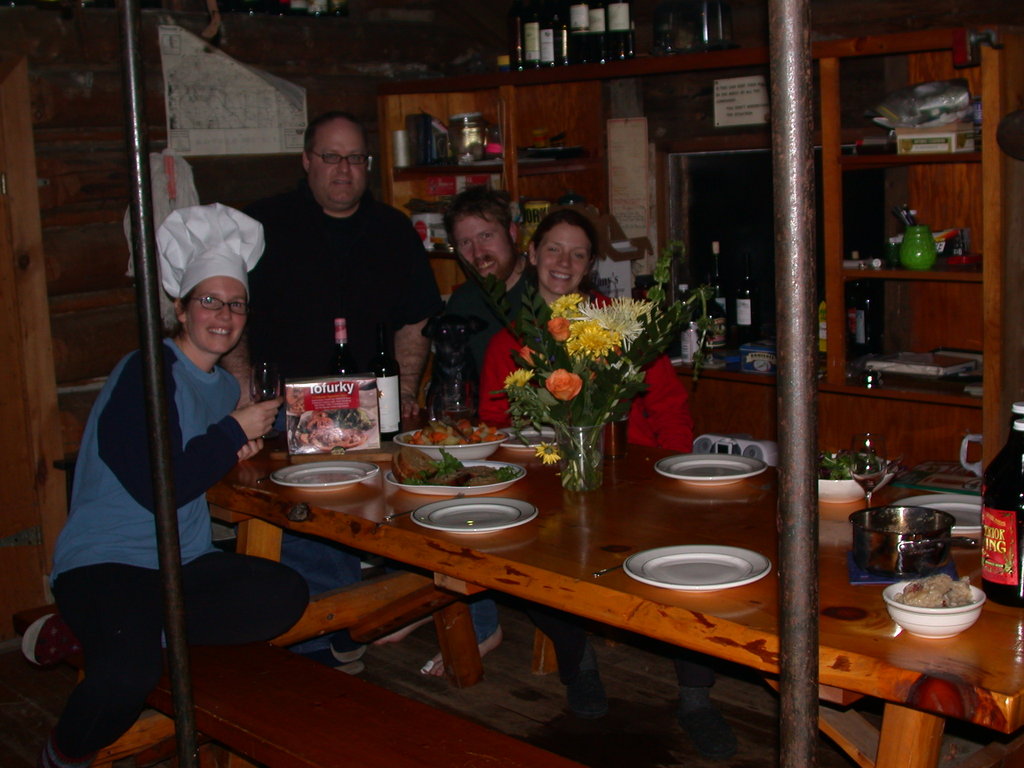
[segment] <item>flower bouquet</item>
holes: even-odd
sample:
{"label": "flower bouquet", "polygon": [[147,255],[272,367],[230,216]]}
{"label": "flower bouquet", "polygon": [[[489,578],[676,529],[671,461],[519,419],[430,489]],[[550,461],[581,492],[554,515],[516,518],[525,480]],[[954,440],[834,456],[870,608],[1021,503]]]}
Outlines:
{"label": "flower bouquet", "polygon": [[663,352],[689,317],[693,303],[702,296],[698,293],[667,305],[663,303],[664,285],[669,276],[669,256],[660,257],[655,273],[655,283],[646,301],[627,298],[592,300],[575,293],[562,296],[549,306],[537,292],[527,289],[519,317],[512,330],[522,345],[513,358],[519,367],[503,381],[514,425],[549,425],[555,429],[558,445],[541,444],[536,451],[545,464],[562,461],[562,486],[574,490],[589,490],[601,485],[602,439],[604,423],[626,418],[633,398],[646,388],[644,367]]}

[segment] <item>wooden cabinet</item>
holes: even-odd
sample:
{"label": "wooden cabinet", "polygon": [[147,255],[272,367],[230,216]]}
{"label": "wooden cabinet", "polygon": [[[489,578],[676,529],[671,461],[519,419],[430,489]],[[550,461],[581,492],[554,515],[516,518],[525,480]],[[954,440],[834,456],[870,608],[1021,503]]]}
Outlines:
{"label": "wooden cabinet", "polygon": [[[1013,245],[1019,238],[1023,164],[1000,153],[994,136],[1000,117],[1024,105],[1024,69],[1020,35],[998,32],[1000,48],[982,47],[980,65],[963,69],[952,67],[954,30],[937,30],[814,43],[822,167],[820,223],[823,234],[821,270],[827,307],[828,354],[819,392],[819,446],[824,449],[845,448],[851,434],[869,429],[891,433],[889,444],[909,462],[954,458],[962,434],[984,430],[986,459],[1003,443],[1010,403],[1024,397],[1019,341],[1024,323],[1024,304],[1014,294],[1024,257]],[[566,189],[575,189],[602,207],[607,199],[604,130],[608,110],[602,82],[661,75],[703,77],[709,89],[713,78],[745,75],[768,62],[768,49],[750,48],[700,54],[641,58],[626,62],[443,80],[384,84],[378,93],[385,195],[397,207],[416,197],[428,197],[434,178],[478,171],[476,166],[393,169],[392,130],[404,127],[405,115],[426,111],[444,120],[451,114],[476,110],[502,127],[505,157],[490,167],[514,198],[556,198]],[[854,174],[883,168],[887,192],[879,191],[879,207],[906,202],[919,211],[919,220],[936,228],[969,227],[983,265],[970,271],[848,270],[843,268],[843,181]],[[961,155],[849,155],[843,149],[852,139],[872,130],[870,122],[850,104],[875,103],[900,84],[967,77],[972,95],[981,96],[984,115],[981,150]],[[981,398],[965,394],[961,384],[889,379],[881,389],[867,389],[847,376],[845,285],[861,279],[885,283],[887,350],[925,351],[939,346],[978,349],[984,352],[984,389]],[[777,439],[772,380],[706,371],[692,392],[697,431],[744,431],[761,438]],[[533,128],[566,133],[566,144],[583,146],[585,158],[537,163],[523,161],[519,149],[529,145]],[[716,133],[707,114],[705,136],[658,136],[659,149],[685,142],[706,150],[735,148],[736,131]],[[864,78],[862,65],[872,58],[886,77]]]}
{"label": "wooden cabinet", "polygon": [[[928,409],[930,419],[916,430],[939,437],[943,457],[953,457],[949,447],[975,422],[985,435],[985,457],[990,458],[1004,441],[1010,404],[1022,396],[1022,381],[1018,343],[1024,314],[1007,281],[1020,270],[1021,254],[1005,236],[1019,193],[1011,193],[1010,176],[1021,174],[1021,164],[1000,152],[995,138],[999,118],[1022,105],[1024,82],[1020,35],[999,32],[999,48],[982,46],[980,66],[957,69],[953,66],[953,35],[949,30],[865,39],[854,49],[821,56],[818,61],[822,155],[822,210],[825,293],[828,311],[828,352],[825,378],[819,389],[823,397],[854,397],[867,414],[880,414],[879,422],[904,419],[906,409]],[[965,77],[972,96],[980,97],[984,113],[980,150],[964,154],[854,155],[843,153],[845,130],[840,117],[844,94],[843,69],[850,58],[883,55],[889,69],[901,68],[905,84]],[[981,265],[917,271],[904,269],[854,270],[843,268],[843,179],[870,169],[885,169],[885,190],[879,205],[907,203],[918,212],[918,220],[936,229],[969,227],[973,253],[981,254]],[[844,292],[849,282],[858,280],[881,281],[885,298],[885,351],[926,351],[939,347],[977,349],[984,353],[982,397],[965,394],[962,384],[887,377],[881,389],[864,390],[856,375],[849,375]],[[894,83],[880,83],[873,99],[880,100]],[[980,420],[969,413],[980,408]]]}

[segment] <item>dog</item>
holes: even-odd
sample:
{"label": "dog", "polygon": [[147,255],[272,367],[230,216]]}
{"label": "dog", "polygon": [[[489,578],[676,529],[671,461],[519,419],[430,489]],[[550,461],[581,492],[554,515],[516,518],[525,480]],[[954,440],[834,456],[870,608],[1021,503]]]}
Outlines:
{"label": "dog", "polygon": [[426,395],[427,416],[431,419],[451,423],[461,419],[474,420],[477,414],[478,398],[478,373],[469,350],[470,337],[485,328],[487,324],[479,318],[456,315],[441,315],[429,319],[422,331],[423,335],[431,339],[433,348],[432,372]]}

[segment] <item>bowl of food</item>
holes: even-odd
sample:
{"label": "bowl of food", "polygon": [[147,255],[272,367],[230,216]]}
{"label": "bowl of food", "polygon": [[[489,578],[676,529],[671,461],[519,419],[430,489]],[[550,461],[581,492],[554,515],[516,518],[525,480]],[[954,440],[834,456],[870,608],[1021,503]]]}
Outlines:
{"label": "bowl of food", "polygon": [[819,459],[818,496],[820,502],[831,503],[847,503],[863,501],[865,495],[864,489],[852,478],[851,470],[853,458],[849,452],[820,453]]}
{"label": "bowl of food", "polygon": [[972,626],[979,617],[986,598],[982,590],[969,584],[966,579],[955,580],[945,573],[939,573],[924,578],[892,584],[883,589],[883,598],[891,618],[908,633],[919,637],[937,639],[953,637]]}
{"label": "bowl of food", "polygon": [[474,425],[465,419],[453,424],[444,424],[433,420],[425,428],[399,434],[393,440],[399,447],[411,447],[419,449],[435,460],[442,458],[441,452],[442,448],[450,455],[460,460],[479,460],[490,456],[510,437],[496,428],[483,424]]}

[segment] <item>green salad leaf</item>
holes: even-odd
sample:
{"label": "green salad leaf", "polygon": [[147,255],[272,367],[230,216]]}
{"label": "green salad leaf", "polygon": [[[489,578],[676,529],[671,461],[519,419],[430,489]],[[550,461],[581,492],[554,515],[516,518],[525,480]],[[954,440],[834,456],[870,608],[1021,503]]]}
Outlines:
{"label": "green salad leaf", "polygon": [[841,480],[852,479],[853,455],[848,452],[841,451],[837,452],[823,452],[819,454],[819,479]]}

